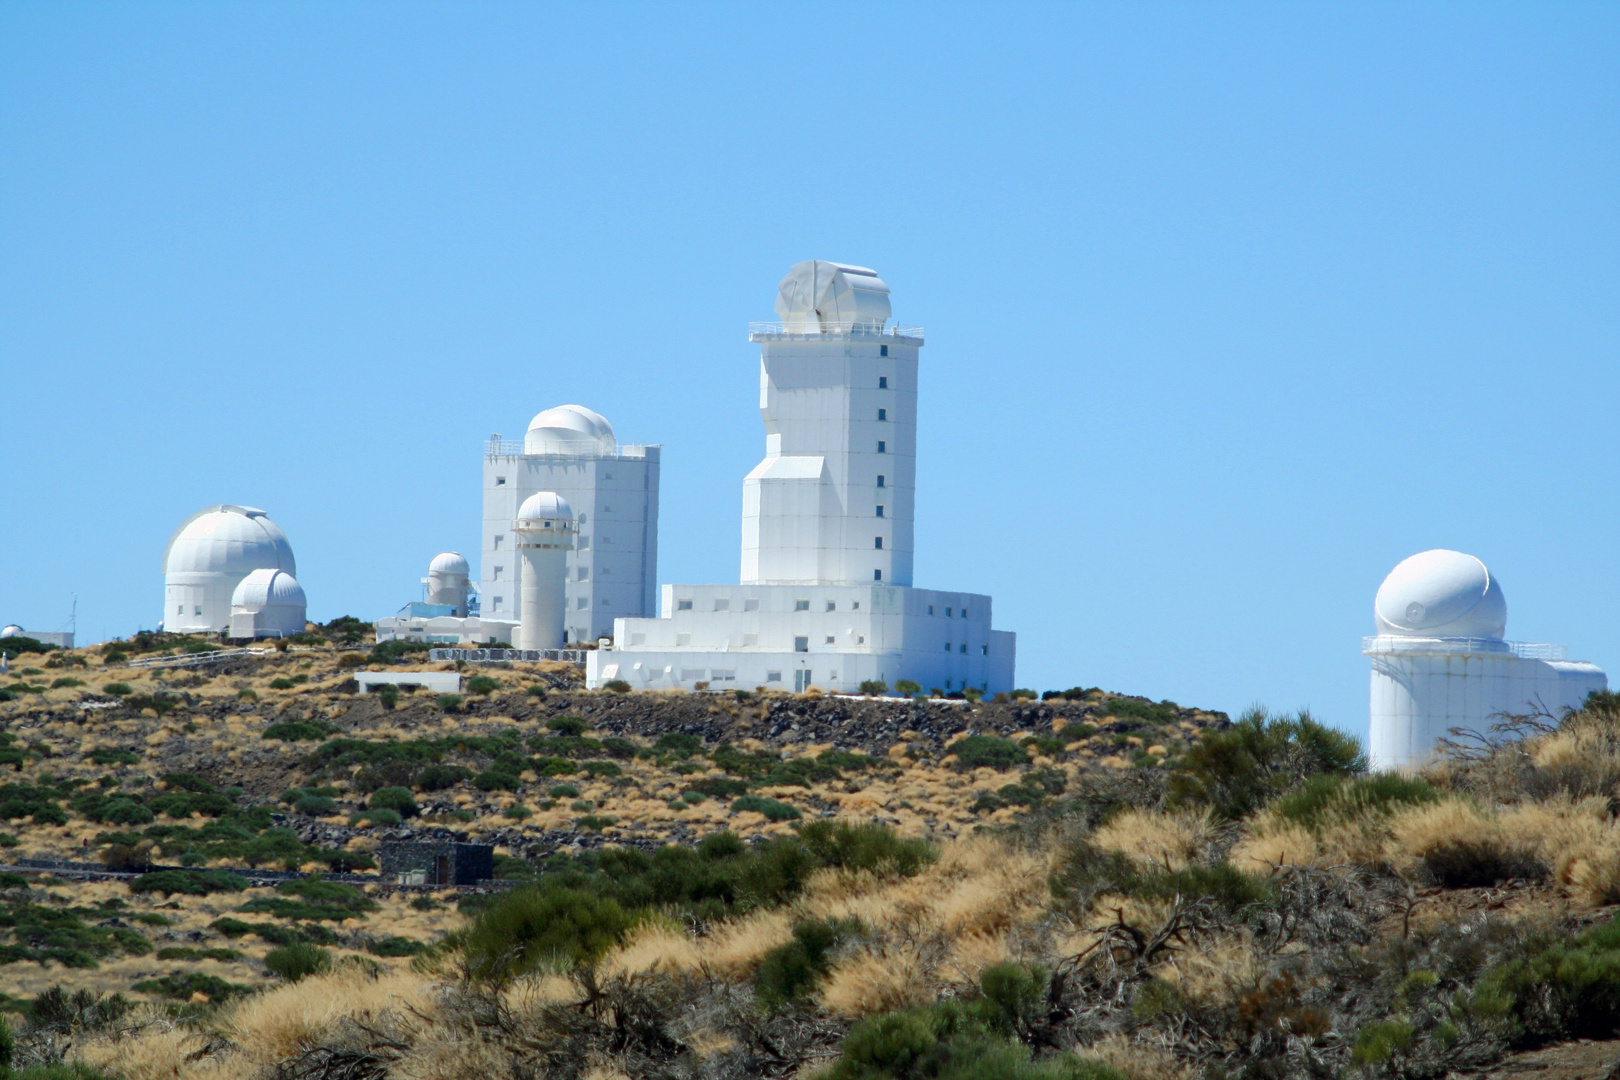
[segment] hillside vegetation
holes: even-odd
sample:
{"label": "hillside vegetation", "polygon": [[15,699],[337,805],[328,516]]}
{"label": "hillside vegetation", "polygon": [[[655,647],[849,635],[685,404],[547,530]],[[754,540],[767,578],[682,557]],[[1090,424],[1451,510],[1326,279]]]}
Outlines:
{"label": "hillside vegetation", "polygon": [[[135,647],[185,649],[185,641],[149,640],[115,648],[21,655],[0,687],[0,862],[84,857],[115,876],[15,865],[0,881],[0,1006],[11,1011],[0,1060],[26,1077],[639,1078],[825,1077],[829,1080],[1464,1076],[1538,1049],[1620,1036],[1620,819],[1620,698],[1596,695],[1585,710],[1473,738],[1422,776],[1371,775],[1355,741],[1304,716],[1224,716],[1087,689],[998,702],[587,692],[559,665],[467,670],[463,695],[354,695],[352,669],[421,658],[308,643],[271,656],[169,674],[122,666]],[[496,844],[498,884],[476,889],[400,888],[376,876],[376,845],[410,836],[466,838]]]}

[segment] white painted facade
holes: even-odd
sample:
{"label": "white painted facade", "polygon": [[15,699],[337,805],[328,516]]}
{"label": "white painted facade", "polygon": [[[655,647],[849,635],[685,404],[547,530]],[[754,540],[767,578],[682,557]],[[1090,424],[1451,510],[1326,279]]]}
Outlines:
{"label": "white painted facade", "polygon": [[484,518],[480,575],[481,615],[487,619],[517,621],[522,571],[510,528],[524,500],[541,491],[556,492],[574,508],[578,527],[577,543],[566,555],[567,572],[565,636],[570,643],[590,642],[612,633],[615,618],[651,615],[656,609],[657,532],[660,446],[619,445],[606,419],[582,406],[568,405],[537,414],[521,444],[492,436],[486,446],[484,470]]}
{"label": "white painted facade", "polygon": [[233,593],[242,580],[255,570],[279,570],[294,576],[297,568],[286,534],[260,509],[234,505],[219,505],[206,508],[187,518],[171,537],[164,554],[165,605],[161,628],[175,633],[212,633],[230,629]]}
{"label": "white painted facade", "polygon": [[1012,690],[1016,655],[1015,634],[993,630],[989,596],[912,588],[917,382],[921,330],[888,327],[889,288],[871,269],[810,260],[793,267],[779,285],[778,324],[754,324],[749,339],[761,346],[760,407],[766,430],[766,457],[744,480],[741,585],[663,586],[659,617],[617,619],[612,649],[587,654],[588,685],[621,679],[638,689],[683,686],[855,691],[864,681],[914,681],[926,690]]}
{"label": "white painted facade", "polygon": [[478,616],[429,615],[413,614],[410,609],[416,605],[408,605],[398,616],[376,620],[377,642],[392,640],[419,641],[451,645],[466,645],[511,644],[517,629],[515,621],[486,619]]}
{"label": "white painted facade", "polygon": [[303,588],[290,573],[276,569],[258,569],[245,576],[232,593],[229,636],[234,639],[276,638],[287,637],[303,632],[306,624],[306,598]]}
{"label": "white painted facade", "polygon": [[354,676],[359,694],[366,694],[379,685],[416,686],[435,693],[458,693],[461,687],[461,674],[454,672],[430,671],[357,671]]}
{"label": "white painted facade", "polygon": [[1555,715],[1568,708],[1579,708],[1590,692],[1608,689],[1605,672],[1591,663],[1567,661],[1565,646],[1505,641],[1507,606],[1499,583],[1477,557],[1439,548],[1415,555],[1399,564],[1383,582],[1374,604],[1377,635],[1363,639],[1363,652],[1371,661],[1369,756],[1374,769],[1414,769],[1431,760],[1438,742],[1455,727],[1483,733],[1502,716],[1544,710]]}

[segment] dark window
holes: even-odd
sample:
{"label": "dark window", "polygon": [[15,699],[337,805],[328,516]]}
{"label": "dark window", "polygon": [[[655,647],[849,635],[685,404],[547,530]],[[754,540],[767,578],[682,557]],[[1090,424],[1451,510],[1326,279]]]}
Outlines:
{"label": "dark window", "polygon": [[876,487],[881,488],[886,486],[884,474],[879,474],[877,477]]}
{"label": "dark window", "polygon": [[880,536],[874,538],[874,545],[876,549],[883,549],[883,538]]}
{"label": "dark window", "polygon": [[888,389],[888,380],[886,376],[879,376],[879,389]]}
{"label": "dark window", "polygon": [[876,517],[881,518],[885,516],[885,510],[884,505],[878,504],[876,507]]}
{"label": "dark window", "polygon": [[886,442],[880,440],[877,444],[877,453],[886,453]]}
{"label": "dark window", "polygon": [[886,408],[878,408],[878,421],[887,421]]}
{"label": "dark window", "polygon": [[888,356],[888,345],[880,345],[880,356]]}
{"label": "dark window", "polygon": [[882,581],[882,569],[874,569],[874,581]]}
{"label": "dark window", "polygon": [[794,651],[799,652],[808,652],[808,636],[798,636],[794,638]]}

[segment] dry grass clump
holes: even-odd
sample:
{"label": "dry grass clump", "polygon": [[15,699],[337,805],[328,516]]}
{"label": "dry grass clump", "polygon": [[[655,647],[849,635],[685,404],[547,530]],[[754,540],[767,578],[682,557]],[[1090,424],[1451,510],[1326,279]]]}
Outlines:
{"label": "dry grass clump", "polygon": [[1182,869],[1199,854],[1215,835],[1215,828],[1208,810],[1171,813],[1149,809],[1132,809],[1119,814],[1094,832],[1090,842],[1097,850],[1119,853],[1140,866]]}

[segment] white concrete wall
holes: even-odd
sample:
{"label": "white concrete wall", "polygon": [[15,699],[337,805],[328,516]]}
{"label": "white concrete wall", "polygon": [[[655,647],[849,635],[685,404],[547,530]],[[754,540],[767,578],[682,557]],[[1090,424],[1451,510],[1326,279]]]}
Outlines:
{"label": "white concrete wall", "polygon": [[[589,660],[590,685],[621,677],[638,688],[732,681],[712,673],[731,671],[738,686],[796,689],[794,671],[807,671],[822,690],[854,692],[862,681],[878,679],[892,686],[903,679],[948,691],[974,686],[992,693],[1014,689],[1015,635],[991,629],[991,599],[984,595],[872,585],[743,585],[664,586],[661,618],[618,620],[614,651]],[[605,666],[618,663],[619,675],[600,675]]]}
{"label": "white concrete wall", "polygon": [[1524,659],[1510,652],[1404,652],[1372,653],[1369,756],[1374,769],[1416,769],[1430,760],[1438,742],[1456,727],[1484,733],[1505,713],[1522,714],[1541,708],[1556,715],[1565,708],[1579,708],[1591,691],[1608,688],[1603,670],[1586,663]]}
{"label": "white concrete wall", "polygon": [[377,641],[398,640],[423,641],[447,644],[511,644],[517,624],[513,621],[447,616],[428,618],[387,618],[376,620]]}
{"label": "white concrete wall", "polygon": [[745,477],[741,580],[750,583],[817,581],[910,585],[912,581],[917,399],[918,339],[868,334],[813,334],[755,333],[750,339],[761,344],[760,407],[766,431],[766,457]]}
{"label": "white concrete wall", "polygon": [[656,609],[657,533],[660,447],[622,447],[619,457],[505,454],[486,455],[484,467],[484,516],[480,573],[482,616],[500,619],[517,619],[521,571],[510,527],[523,500],[539,491],[554,491],[566,499],[579,516],[579,538],[566,560],[568,575],[566,633],[568,642],[588,642],[612,633],[616,618],[651,615]]}

